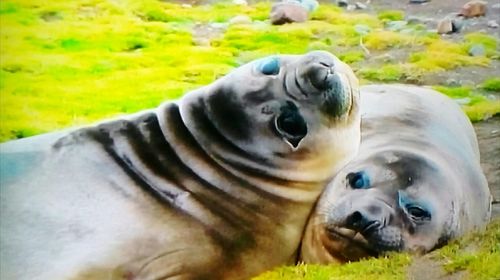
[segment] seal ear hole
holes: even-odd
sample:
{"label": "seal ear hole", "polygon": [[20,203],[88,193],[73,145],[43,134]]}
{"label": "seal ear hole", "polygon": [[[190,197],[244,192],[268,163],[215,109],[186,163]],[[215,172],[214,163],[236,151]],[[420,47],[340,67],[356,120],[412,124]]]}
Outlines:
{"label": "seal ear hole", "polygon": [[364,171],[360,171],[360,172],[351,173],[347,174],[346,179],[351,187],[355,189],[365,189],[370,187],[370,180],[368,175]]}
{"label": "seal ear hole", "polygon": [[292,102],[288,101],[285,105],[281,107],[279,116],[275,120],[275,127],[279,135],[284,138],[286,142],[292,146],[293,148],[297,148],[300,142],[307,134],[307,124],[296,106]]}

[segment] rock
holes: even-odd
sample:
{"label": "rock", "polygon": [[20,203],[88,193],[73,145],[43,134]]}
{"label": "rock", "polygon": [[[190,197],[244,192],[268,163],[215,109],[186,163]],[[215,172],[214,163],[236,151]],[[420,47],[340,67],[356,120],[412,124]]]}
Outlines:
{"label": "rock", "polygon": [[413,16],[408,16],[406,19],[407,23],[410,24],[425,24],[430,23],[434,21],[434,19],[425,17]]}
{"label": "rock", "polygon": [[354,29],[356,33],[362,36],[364,36],[371,32],[371,28],[369,26],[362,24],[358,24],[354,26]]}
{"label": "rock", "polygon": [[409,0],[409,3],[412,4],[420,4],[425,3],[431,1],[429,0]]}
{"label": "rock", "polygon": [[232,18],[228,21],[230,25],[239,24],[250,24],[252,23],[252,19],[248,16],[246,15],[238,15]]}
{"label": "rock", "polygon": [[236,5],[247,6],[248,4],[246,0],[233,0],[233,2],[232,3]]}
{"label": "rock", "polygon": [[499,26],[499,24],[494,20],[490,20],[489,22],[488,20],[487,26],[491,28],[498,28]]}
{"label": "rock", "polygon": [[446,80],[445,85],[455,87],[461,86],[461,82],[456,80],[452,78]]}
{"label": "rock", "polygon": [[347,0],[338,0],[337,3],[338,6],[341,7],[347,7],[349,3],[348,2]]}
{"label": "rock", "polygon": [[471,103],[471,99],[469,97],[465,97],[465,98],[454,99],[456,103],[458,103],[460,105],[467,105]]}
{"label": "rock", "polygon": [[474,0],[476,1],[471,1],[465,4],[462,8],[459,14],[460,15],[464,16],[466,18],[476,17],[480,16],[484,16],[486,12],[486,6],[487,2],[482,1],[478,1]]}
{"label": "rock", "polygon": [[468,52],[470,56],[484,56],[485,54],[485,48],[483,44],[474,44],[469,48]]}
{"label": "rock", "polygon": [[191,4],[187,4],[185,3],[181,5],[181,7],[186,8],[192,8],[192,5]]}
{"label": "rock", "polygon": [[399,31],[406,27],[407,23],[406,21],[390,21],[386,23],[387,30],[388,29],[392,31]]}
{"label": "rock", "polygon": [[319,5],[319,3],[315,0],[294,0],[289,2],[297,2],[308,10],[308,12],[311,12],[317,9]]}
{"label": "rock", "polygon": [[452,24],[453,32],[460,32],[463,28],[465,24],[465,23],[462,19],[462,17],[456,17],[452,19]]}
{"label": "rock", "polygon": [[496,3],[498,4],[493,4],[492,7],[494,9],[500,9],[500,3]]}
{"label": "rock", "polygon": [[356,6],[351,4],[349,4],[348,6],[347,4],[346,10],[348,11],[352,11],[356,9]]}
{"label": "rock", "polygon": [[223,29],[227,28],[227,23],[219,22],[214,22],[209,24],[209,27],[215,29]]}
{"label": "rock", "polygon": [[272,7],[270,14],[270,20],[273,25],[281,25],[286,23],[299,22],[303,22],[307,21],[308,17],[308,10],[303,6],[299,4],[292,2],[278,2],[280,3],[275,3]]}
{"label": "rock", "polygon": [[356,2],[355,4],[355,8],[360,10],[367,9],[367,5],[364,4],[359,2]]}
{"label": "rock", "polygon": [[210,39],[206,38],[202,38],[200,37],[198,38],[193,38],[193,45],[198,46],[210,46],[211,44]]}
{"label": "rock", "polygon": [[437,33],[440,34],[448,34],[453,32],[453,26],[452,21],[450,18],[446,18],[444,19],[439,21],[437,27]]}

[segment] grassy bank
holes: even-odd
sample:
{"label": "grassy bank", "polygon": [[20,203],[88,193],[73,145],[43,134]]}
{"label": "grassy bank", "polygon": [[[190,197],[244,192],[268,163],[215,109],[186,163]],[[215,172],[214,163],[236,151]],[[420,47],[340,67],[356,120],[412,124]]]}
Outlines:
{"label": "grassy bank", "polygon": [[446,246],[422,257],[412,256],[405,254],[392,254],[382,258],[374,258],[342,265],[321,266],[317,265],[301,265],[293,267],[282,267],[258,276],[254,280],[303,280],[354,279],[376,280],[401,279],[416,279],[410,276],[412,272],[424,273],[431,279],[474,279],[491,280],[500,278],[500,222],[498,218],[490,224],[485,232],[470,234],[459,240],[455,240]]}
{"label": "grassy bank", "polygon": [[[154,0],[136,1],[112,1],[96,0],[62,1],[4,0],[0,5],[0,141],[29,136],[66,127],[85,124],[104,118],[157,106],[161,101],[178,98],[187,91],[208,83],[241,64],[257,57],[279,53],[303,53],[310,50],[321,49],[330,51],[351,64],[364,83],[373,82],[405,82],[418,80],[425,73],[436,73],[470,65],[487,67],[492,59],[498,59],[497,40],[483,33],[471,34],[464,42],[452,43],[428,32],[420,25],[393,26],[405,16],[401,11],[384,11],[377,15],[344,12],[332,5],[321,5],[308,22],[281,26],[271,26],[266,22],[271,4],[265,2],[245,7],[222,2],[211,6],[188,7]],[[467,111],[475,121],[500,111],[500,104],[485,97],[478,97],[472,87],[473,103],[463,105],[474,107]],[[374,64],[360,45],[360,40],[370,52],[370,57],[393,49],[410,50],[412,54],[398,62],[384,61]],[[467,47],[476,42],[482,42],[486,49],[485,56],[473,57],[467,54]],[[237,15],[247,15],[254,21],[250,24],[228,24],[229,19]],[[204,43],[198,43],[200,31]]]}

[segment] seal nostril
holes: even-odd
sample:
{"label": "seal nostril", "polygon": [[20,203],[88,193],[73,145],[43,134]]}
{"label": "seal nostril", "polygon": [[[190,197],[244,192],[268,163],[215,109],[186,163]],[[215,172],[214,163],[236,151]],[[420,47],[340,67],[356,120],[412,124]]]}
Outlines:
{"label": "seal nostril", "polygon": [[355,211],[350,217],[351,222],[354,223],[358,223],[362,220],[363,216],[362,215],[359,211]]}

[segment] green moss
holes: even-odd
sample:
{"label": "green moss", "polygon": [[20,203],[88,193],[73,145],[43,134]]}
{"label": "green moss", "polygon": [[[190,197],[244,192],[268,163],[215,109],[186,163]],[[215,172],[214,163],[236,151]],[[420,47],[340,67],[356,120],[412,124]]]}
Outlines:
{"label": "green moss", "polygon": [[358,262],[348,263],[344,265],[331,265],[327,266],[302,264],[297,266],[279,268],[256,277],[254,280],[293,280],[298,279],[311,280],[346,279],[344,280],[355,279],[377,280],[384,279],[406,279],[406,267],[411,261],[411,256],[404,254],[394,254],[386,257],[382,257],[377,259],[370,259]]}
{"label": "green moss", "polygon": [[496,219],[490,224],[485,232],[481,233],[475,233],[459,240],[455,241],[436,252],[436,259],[444,262],[444,268],[448,273],[452,273],[460,271],[467,271],[468,279],[497,279],[500,275],[500,245],[500,220]]}
{"label": "green moss", "polygon": [[386,20],[387,21],[399,21],[404,19],[404,12],[399,10],[386,10],[378,12],[378,19],[382,20],[382,21]]}
{"label": "green moss", "polygon": [[340,59],[344,62],[350,64],[348,63],[353,63],[357,62],[362,61],[365,59],[365,53],[361,51],[346,51],[348,52],[343,52],[338,54],[339,59]]}
{"label": "green moss", "polygon": [[480,87],[485,90],[495,92],[500,92],[500,78],[490,78],[492,79],[488,79],[483,82]]}
{"label": "green moss", "polygon": [[497,39],[493,36],[483,33],[477,32],[464,35],[465,41],[463,48],[467,52],[473,45],[482,44],[485,49],[486,56],[493,58],[493,57],[500,58],[500,54],[497,48],[499,44]]}
{"label": "green moss", "polygon": [[362,68],[358,73],[361,77],[365,79],[378,81],[389,82],[399,81],[404,78],[404,73],[405,73],[403,65],[395,65],[389,64],[391,65],[386,65],[376,68]]}
{"label": "green moss", "polygon": [[471,87],[463,86],[465,87],[453,87],[435,86],[434,89],[441,92],[450,97],[457,100],[462,106],[462,108],[467,115],[471,121],[478,121],[483,120],[500,113],[500,100],[490,100],[486,97]]}

